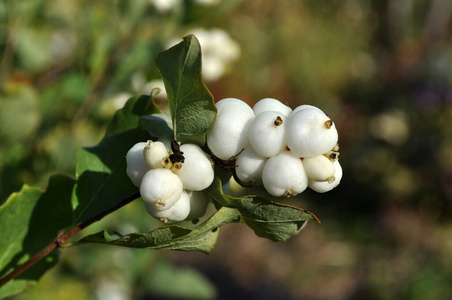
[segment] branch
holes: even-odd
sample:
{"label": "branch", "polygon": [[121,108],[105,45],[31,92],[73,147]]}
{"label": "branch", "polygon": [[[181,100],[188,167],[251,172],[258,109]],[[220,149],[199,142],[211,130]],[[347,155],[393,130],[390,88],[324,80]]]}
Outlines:
{"label": "branch", "polygon": [[59,234],[53,241],[40,251],[23,264],[19,266],[10,273],[4,277],[0,281],[0,287],[1,287],[11,280],[17,277],[23,272],[48,255],[53,251],[58,248],[59,248],[67,242],[67,240],[76,234],[83,229],[87,227],[93,223],[99,221],[99,220],[122,207],[136,199],[140,197],[140,192],[138,190],[121,200],[117,203],[95,216],[64,232]]}

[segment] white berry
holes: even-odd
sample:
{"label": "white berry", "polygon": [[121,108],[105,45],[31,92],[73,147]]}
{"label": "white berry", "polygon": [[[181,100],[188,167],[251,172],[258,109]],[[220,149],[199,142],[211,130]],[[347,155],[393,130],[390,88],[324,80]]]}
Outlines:
{"label": "white berry", "polygon": [[242,153],[240,153],[236,161],[236,165],[235,170],[237,177],[243,182],[247,184],[253,185],[258,185],[262,183],[262,174],[265,163],[267,159],[264,157],[256,153],[251,147],[246,147]]}
{"label": "white berry", "polygon": [[190,198],[188,193],[184,190],[181,195],[179,199],[176,201],[174,205],[167,209],[162,211],[155,209],[155,206],[145,202],[145,207],[149,214],[165,223],[172,223],[181,221],[186,219],[190,212]]}
{"label": "white berry", "polygon": [[146,145],[144,141],[136,144],[127,152],[126,157],[127,166],[126,171],[127,174],[135,186],[139,187],[141,183],[142,179],[144,175],[149,169],[143,156],[143,150]]}
{"label": "white berry", "polygon": [[334,124],[330,118],[317,108],[309,108],[309,107],[292,114],[288,122],[288,146],[293,154],[299,157],[311,157],[325,153],[329,151],[337,144],[338,138],[338,134]]}
{"label": "white berry", "polygon": [[274,111],[266,111],[259,114],[252,123],[249,129],[249,135],[250,143],[254,150],[260,155],[264,157],[270,157],[278,154],[286,147],[287,139],[287,122],[288,118],[282,113]]}
{"label": "white berry", "polygon": [[268,193],[274,196],[284,196],[288,197],[296,195],[303,192],[306,188],[308,183],[308,178],[300,158],[293,155],[289,152],[285,151],[268,159],[264,167],[262,176],[263,184]]}
{"label": "white berry", "polygon": [[214,179],[214,171],[213,166],[210,160],[208,155],[198,146],[194,144],[185,144],[180,146],[180,151],[182,152],[185,159],[181,169],[176,172],[177,175],[181,180],[185,189],[195,191],[200,191],[205,189],[210,186]]}
{"label": "white berry", "polygon": [[257,116],[263,112],[268,111],[276,111],[282,113],[286,116],[288,117],[292,114],[292,109],[281,102],[279,100],[271,98],[266,98],[259,100],[253,107],[254,114]]}
{"label": "white berry", "polygon": [[301,105],[295,108],[292,113],[293,114],[301,110],[308,108],[315,109],[320,111],[323,112],[322,110],[315,106],[311,105],[310,105],[304,104],[306,105]]}
{"label": "white berry", "polygon": [[244,101],[233,98],[226,98],[216,103],[217,109],[217,117],[215,122],[210,130],[207,134],[207,144],[209,148],[215,156],[223,160],[228,160],[237,154],[248,145],[248,130],[254,117],[254,112]]}
{"label": "white berry", "polygon": [[330,179],[334,176],[335,170],[333,162],[330,159],[323,155],[320,155],[308,158],[304,158],[302,162],[306,172],[309,178],[315,181],[326,181]]}
{"label": "white berry", "polygon": [[140,193],[143,200],[151,204],[155,210],[165,210],[174,205],[181,195],[183,187],[182,182],[178,176],[168,169],[160,168],[157,169],[153,169],[147,172],[143,177],[140,187]]}
{"label": "white berry", "polygon": [[311,179],[309,181],[308,186],[313,190],[319,193],[324,193],[329,191],[339,185],[340,181],[342,178],[343,173],[342,168],[338,160],[337,159],[334,163],[333,162],[335,170],[334,175],[329,181],[315,181]]}
{"label": "white berry", "polygon": [[158,141],[152,142],[154,141],[149,140],[144,148],[143,153],[146,162],[151,169],[162,168],[170,164],[169,157],[169,153],[164,143]]}

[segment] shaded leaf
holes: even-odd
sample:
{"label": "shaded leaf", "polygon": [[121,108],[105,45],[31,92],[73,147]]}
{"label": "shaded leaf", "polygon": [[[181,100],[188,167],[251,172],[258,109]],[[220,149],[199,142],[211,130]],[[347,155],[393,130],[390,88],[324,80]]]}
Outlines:
{"label": "shaded leaf", "polygon": [[[0,277],[5,276],[53,241],[61,230],[72,224],[71,195],[75,180],[64,176],[52,176],[47,191],[43,193],[39,188],[24,186],[20,192],[12,194],[0,208]],[[50,268],[57,262],[58,255],[54,252],[11,281],[0,289],[0,297],[4,297],[19,293],[32,283],[34,283]]]}
{"label": "shaded leaf", "polygon": [[237,208],[242,217],[242,222],[251,228],[258,236],[267,238],[273,241],[284,241],[297,234],[304,226],[308,220],[318,220],[313,214],[303,209],[256,197],[255,195],[251,195],[238,198],[229,196],[224,194],[221,188],[221,182],[217,177],[207,191],[211,197],[222,205]]}
{"label": "shaded leaf", "polygon": [[169,250],[194,251],[198,251],[208,253],[212,251],[215,246],[219,231],[219,227],[231,223],[240,221],[240,215],[237,210],[233,208],[223,207],[208,219],[196,227],[192,228],[183,227],[178,225],[171,225],[158,228],[149,233],[132,233],[116,239],[105,231],[90,235],[71,245],[76,245],[88,243],[96,243],[136,248],[145,248]]}
{"label": "shaded leaf", "polygon": [[126,173],[126,161],[125,157],[127,152],[132,146],[138,142],[146,141],[151,138],[147,132],[140,128],[140,117],[147,114],[156,113],[160,112],[152,103],[149,96],[135,96],[127,101],[125,107],[117,112],[107,129],[105,136],[97,146],[88,148],[79,149],[76,153],[76,170],[77,182],[73,192],[72,203],[74,212],[73,217],[73,223],[77,224],[90,218],[116,203],[133,192],[137,190],[128,177]]}
{"label": "shaded leaf", "polygon": [[147,115],[142,117],[142,125],[145,130],[152,136],[157,137],[161,137],[171,139],[173,139],[174,133],[173,133],[171,117],[169,115],[161,113],[163,114],[159,114]]}
{"label": "shaded leaf", "polygon": [[156,59],[156,65],[162,75],[168,97],[174,131],[174,137],[182,143],[193,143],[203,147],[205,144],[205,135],[207,131],[212,125],[216,117],[216,107],[213,100],[213,97],[203,82],[201,76],[201,52],[199,43],[193,34],[184,38],[182,42],[171,48],[159,54]]}

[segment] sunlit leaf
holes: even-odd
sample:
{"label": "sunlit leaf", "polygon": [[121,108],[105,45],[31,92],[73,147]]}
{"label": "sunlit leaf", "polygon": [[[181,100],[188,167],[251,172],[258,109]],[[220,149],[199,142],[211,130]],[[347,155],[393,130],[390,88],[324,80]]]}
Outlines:
{"label": "sunlit leaf", "polygon": [[171,48],[159,54],[156,59],[156,65],[161,73],[165,86],[167,92],[173,125],[175,138],[182,143],[193,143],[202,147],[205,143],[205,135],[207,131],[212,125],[216,117],[216,108],[211,94],[203,82],[201,76],[201,52],[199,43],[193,34],[184,38],[182,42]]}
{"label": "sunlit leaf", "polygon": [[255,195],[251,195],[238,198],[223,194],[221,187],[221,182],[217,177],[213,184],[209,187],[207,191],[214,200],[225,206],[237,208],[240,213],[242,218],[242,222],[255,231],[256,235],[275,241],[284,241],[300,232],[308,220],[318,220],[313,214],[303,209],[256,197]]}
{"label": "sunlit leaf", "polygon": [[212,251],[215,246],[219,231],[219,227],[231,223],[240,221],[240,213],[234,208],[223,207],[207,220],[194,228],[189,228],[176,225],[171,225],[160,227],[149,233],[133,233],[120,237],[115,237],[104,231],[88,236],[73,244],[74,245],[89,243],[96,243],[136,248],[146,248],[168,250],[197,251],[208,253]]}

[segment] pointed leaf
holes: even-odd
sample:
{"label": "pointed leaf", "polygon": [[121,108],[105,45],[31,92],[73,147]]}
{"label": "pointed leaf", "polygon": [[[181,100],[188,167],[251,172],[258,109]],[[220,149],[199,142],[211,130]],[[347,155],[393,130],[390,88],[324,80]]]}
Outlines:
{"label": "pointed leaf", "polygon": [[158,109],[150,102],[150,97],[142,95],[129,99],[124,108],[118,111],[115,115],[111,123],[108,127],[105,136],[99,144],[95,147],[79,149],[76,153],[76,170],[77,182],[73,192],[72,203],[74,212],[73,217],[74,224],[84,221],[90,218],[116,203],[137,189],[131,182],[126,173],[126,154],[133,145],[151,138],[147,132],[140,128],[140,117],[147,114],[155,113],[159,113]]}
{"label": "pointed leaf", "polygon": [[245,224],[255,231],[256,235],[267,238],[273,241],[284,241],[299,233],[308,220],[316,220],[315,216],[311,213],[302,209],[292,206],[274,202],[270,202],[266,200],[258,198],[244,198],[235,202],[234,206],[238,209],[242,216]]}
{"label": "pointed leaf", "polygon": [[136,248],[145,248],[169,250],[194,251],[199,251],[209,253],[214,249],[219,232],[219,227],[231,223],[240,221],[240,215],[236,209],[232,208],[223,207],[207,220],[201,224],[194,228],[189,228],[176,225],[172,225],[160,227],[149,233],[132,233],[116,239],[104,231],[88,236],[71,245],[76,245],[88,243],[96,243]]}
{"label": "pointed leaf", "polygon": [[297,234],[304,226],[308,220],[318,220],[313,214],[305,210],[296,207],[262,199],[252,195],[239,198],[232,197],[224,194],[221,188],[221,181],[217,178],[207,190],[210,196],[216,201],[223,205],[237,208],[242,217],[242,221],[248,226],[255,231],[256,235],[275,241],[284,241]]}
{"label": "pointed leaf", "polygon": [[174,137],[182,143],[193,143],[203,147],[205,144],[205,135],[207,131],[212,125],[216,117],[216,108],[211,94],[203,82],[201,76],[201,52],[199,43],[193,34],[184,38],[182,42],[167,50],[159,54],[156,59],[156,65],[162,75],[168,97],[174,131]]}
{"label": "pointed leaf", "polygon": [[[59,232],[70,225],[72,220],[71,201],[71,196],[74,180],[64,176],[54,176],[50,178],[48,189],[44,194],[39,188],[24,186],[20,192],[12,194],[0,208],[0,277],[5,276],[53,241]],[[27,270],[18,277],[10,281],[0,289],[0,298],[19,293],[31,284],[35,283],[44,273],[56,263],[58,257],[55,252]]]}

